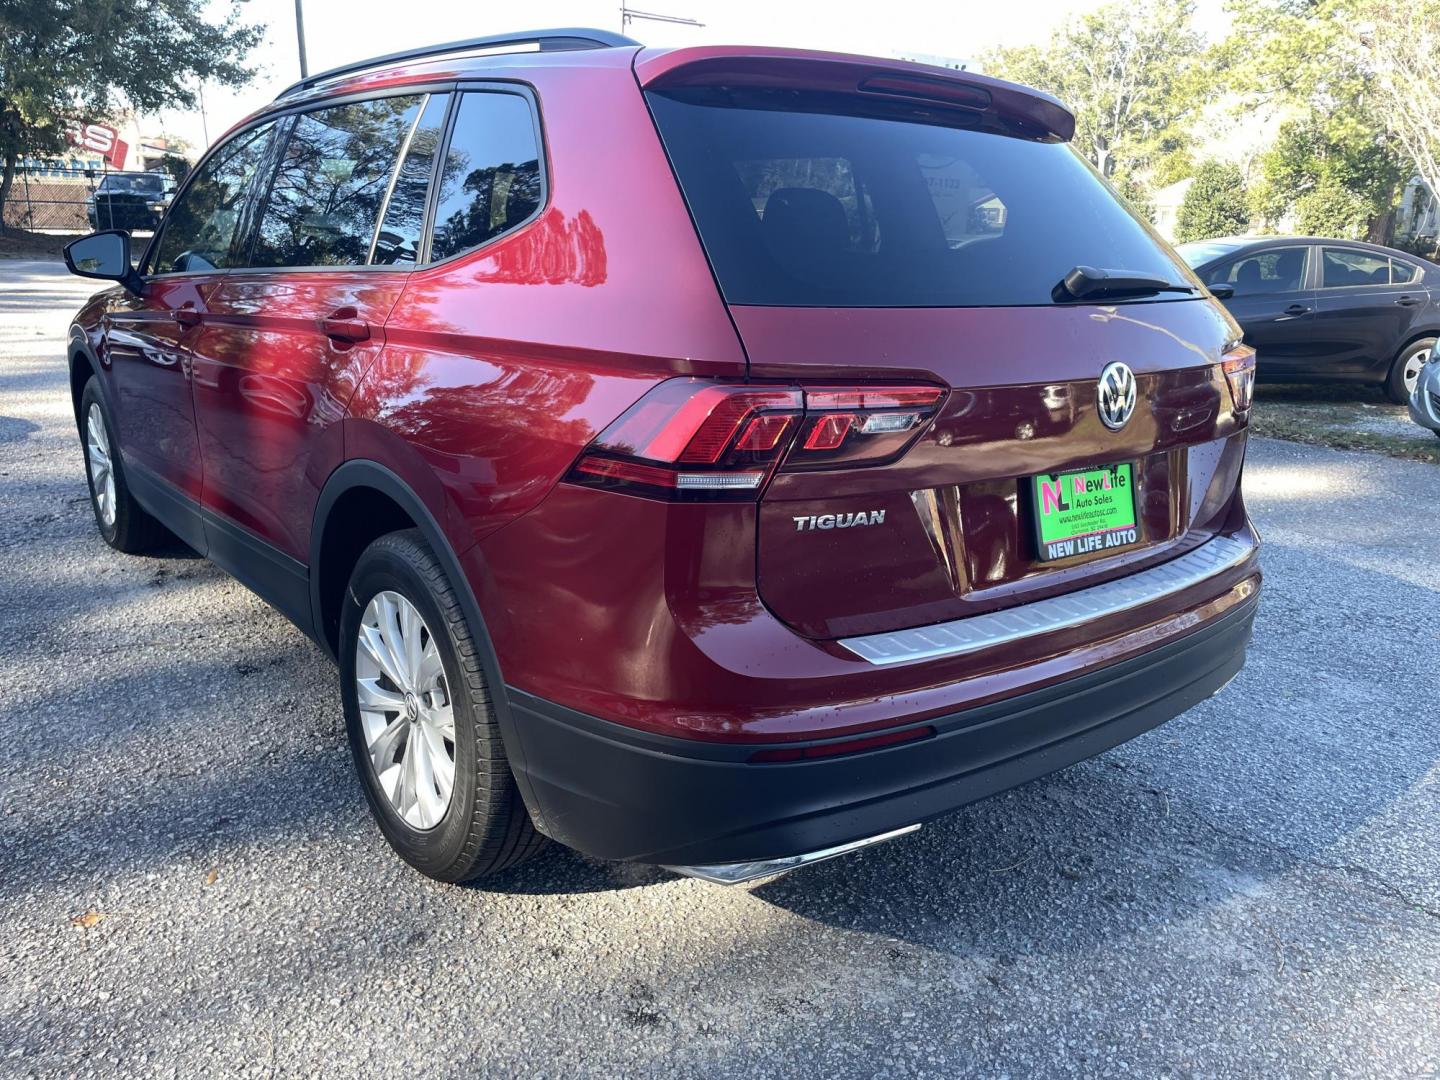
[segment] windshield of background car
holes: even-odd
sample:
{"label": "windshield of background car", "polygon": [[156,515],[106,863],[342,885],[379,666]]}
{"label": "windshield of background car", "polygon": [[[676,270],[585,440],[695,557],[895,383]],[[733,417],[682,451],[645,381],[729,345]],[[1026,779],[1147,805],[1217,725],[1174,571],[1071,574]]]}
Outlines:
{"label": "windshield of background car", "polygon": [[1231,243],[1222,243],[1203,241],[1197,241],[1177,245],[1176,250],[1191,268],[1197,267],[1238,250],[1243,245]]}
{"label": "windshield of background car", "polygon": [[[833,99],[809,101],[792,93],[747,93],[742,107],[716,89],[689,89],[650,93],[647,98],[727,302],[734,304],[861,307],[1050,305],[1056,285],[1077,265],[1119,269],[1181,283],[1188,280],[1182,268],[1067,144],[978,130],[979,116],[967,127],[940,126],[876,112],[838,111]],[[1185,294],[1164,294],[1163,300],[1185,299]]]}
{"label": "windshield of background car", "polygon": [[103,193],[114,194],[118,193],[156,195],[162,194],[164,189],[164,178],[157,176],[127,176],[109,175],[104,178],[100,189]]}

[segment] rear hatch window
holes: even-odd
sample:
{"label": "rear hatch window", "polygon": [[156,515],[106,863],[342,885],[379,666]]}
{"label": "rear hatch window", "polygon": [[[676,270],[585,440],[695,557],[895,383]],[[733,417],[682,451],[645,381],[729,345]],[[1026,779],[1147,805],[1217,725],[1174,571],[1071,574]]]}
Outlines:
{"label": "rear hatch window", "polygon": [[995,117],[954,113],[955,126],[915,122],[851,98],[838,106],[832,96],[781,91],[688,87],[647,93],[651,108],[727,302],[744,305],[850,307],[976,307],[1050,305],[1055,285],[1075,266],[1098,264],[1183,283],[1185,270],[1066,142],[1009,134]]}

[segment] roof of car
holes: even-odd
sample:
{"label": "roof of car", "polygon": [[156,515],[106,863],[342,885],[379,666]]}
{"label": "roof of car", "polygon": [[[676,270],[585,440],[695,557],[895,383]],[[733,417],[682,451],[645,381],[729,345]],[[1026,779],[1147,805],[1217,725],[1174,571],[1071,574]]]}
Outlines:
{"label": "roof of car", "polygon": [[342,80],[345,76],[382,69],[392,69],[438,57],[475,60],[511,51],[558,52],[574,52],[608,48],[639,48],[641,43],[623,35],[591,28],[565,28],[526,31],[451,41],[382,55],[339,66],[305,77],[281,91],[276,101],[292,97],[316,87]]}
{"label": "roof of car", "polygon": [[[1074,130],[1074,115],[1062,102],[1040,91],[976,73],[888,58],[804,50],[740,46],[703,46],[657,50],[613,32],[582,27],[521,32],[455,41],[370,58],[311,75],[285,88],[272,103],[233,126],[232,132],[255,122],[264,115],[316,100],[456,78],[492,78],[501,73],[512,76],[528,68],[571,65],[631,67],[642,85],[676,81],[692,71],[724,69],[727,79],[742,78],[752,65],[794,64],[825,72],[830,80],[856,76],[877,82],[871,92],[961,103],[973,108],[995,108],[1059,139],[1069,140]],[[900,87],[880,85],[880,81],[905,83]],[[884,80],[876,80],[876,68],[885,71]]]}
{"label": "roof of car", "polygon": [[1230,257],[1239,250],[1298,244],[1315,244],[1338,245],[1395,256],[1414,262],[1428,263],[1424,258],[1409,252],[1364,241],[1337,238],[1302,235],[1263,235],[1265,236],[1220,237],[1197,241],[1192,241],[1180,246],[1229,245],[1231,249],[1215,259]]}

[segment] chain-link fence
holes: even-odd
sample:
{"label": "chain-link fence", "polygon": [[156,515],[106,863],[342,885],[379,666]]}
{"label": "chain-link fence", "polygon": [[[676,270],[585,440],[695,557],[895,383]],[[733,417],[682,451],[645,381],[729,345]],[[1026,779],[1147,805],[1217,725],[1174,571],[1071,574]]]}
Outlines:
{"label": "chain-link fence", "polygon": [[21,169],[15,178],[4,207],[4,226],[38,232],[87,232],[90,228],[86,206],[99,181],[99,176],[80,176],[50,175],[51,171]]}
{"label": "chain-link fence", "polygon": [[148,229],[153,223],[145,205],[148,200],[160,198],[164,188],[152,192],[137,192],[134,197],[102,190],[97,200],[96,194],[109,170],[69,167],[63,163],[28,163],[18,170],[4,206],[3,223],[6,227],[51,234],[71,233],[82,234],[96,229],[119,228],[141,231]]}

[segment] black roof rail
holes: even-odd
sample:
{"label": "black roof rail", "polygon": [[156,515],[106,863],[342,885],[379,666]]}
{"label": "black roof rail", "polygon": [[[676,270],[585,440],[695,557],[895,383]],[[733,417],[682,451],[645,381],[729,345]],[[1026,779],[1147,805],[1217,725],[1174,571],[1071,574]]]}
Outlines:
{"label": "black roof rail", "polygon": [[276,96],[277,101],[301,92],[319,84],[345,75],[430,57],[481,49],[529,45],[536,45],[540,51],[569,51],[618,47],[638,47],[641,43],[624,35],[600,29],[582,28],[564,28],[514,32],[460,40],[396,52],[337,67],[309,76],[288,86]]}

